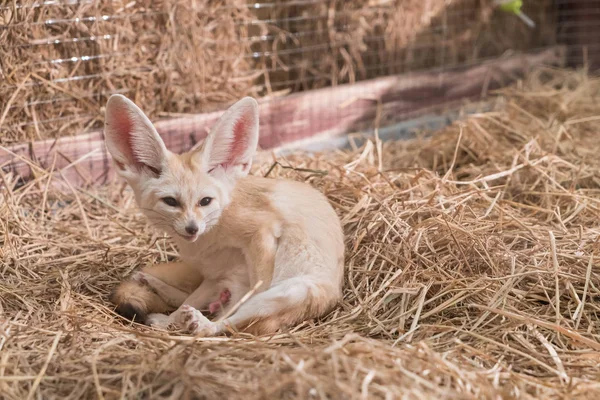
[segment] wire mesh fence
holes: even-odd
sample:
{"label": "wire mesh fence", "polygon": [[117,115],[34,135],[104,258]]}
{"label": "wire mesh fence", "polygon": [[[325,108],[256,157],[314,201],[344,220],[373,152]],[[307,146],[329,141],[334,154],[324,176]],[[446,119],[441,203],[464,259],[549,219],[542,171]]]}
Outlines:
{"label": "wire mesh fence", "polygon": [[[563,46],[567,50],[561,60],[551,59],[553,63],[579,64],[597,58],[600,9],[598,0],[526,0],[522,10],[536,25],[531,27],[514,14],[500,8],[495,0],[312,0],[262,1],[166,0],[160,1],[39,0],[33,1],[3,1],[0,6],[0,145],[7,146],[35,141],[89,134],[102,129],[104,104],[111,94],[120,93],[131,98],[155,121],[220,110],[245,95],[269,99],[273,115],[263,115],[263,124],[272,127],[288,124],[288,131],[328,131],[328,123],[353,112],[361,113],[361,125],[351,124],[353,130],[376,123],[389,125],[408,116],[459,100],[448,87],[471,84],[469,75],[462,76],[464,83],[450,82],[457,77],[452,72],[513,55]],[[407,76],[428,72],[426,86],[404,82],[403,98],[363,89],[370,108],[365,111],[365,104],[346,104],[343,110],[326,95],[315,95],[292,104],[276,104],[288,95],[391,76]],[[207,126],[192,117],[179,121],[181,149],[191,146]],[[479,89],[471,88],[470,96],[507,83],[512,70],[499,77],[490,72]],[[276,145],[282,133],[275,130],[262,144]],[[298,119],[298,107],[311,118]],[[361,97],[360,87],[352,92],[354,97]],[[410,107],[399,106],[400,101],[410,102]]]}
{"label": "wire mesh fence", "polygon": [[[101,126],[101,106],[111,93],[123,93],[136,99],[152,117],[170,114],[201,112],[219,108],[243,95],[263,96],[272,93],[306,90],[419,69],[457,65],[499,55],[510,49],[524,49],[552,44],[554,40],[549,1],[537,1],[529,11],[540,25],[533,33],[516,18],[494,11],[494,2],[466,1],[353,1],[349,2],[308,0],[264,3],[196,1],[129,2],[83,1],[9,2],[2,6],[0,21],[2,32],[2,104],[5,114],[2,126],[4,143],[76,133]],[[6,111],[11,95],[15,96]]]}

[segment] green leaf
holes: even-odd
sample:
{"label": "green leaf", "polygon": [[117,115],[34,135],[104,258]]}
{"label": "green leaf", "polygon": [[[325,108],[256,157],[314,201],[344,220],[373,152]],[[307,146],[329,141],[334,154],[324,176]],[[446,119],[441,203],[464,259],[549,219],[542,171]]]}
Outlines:
{"label": "green leaf", "polygon": [[504,2],[500,5],[500,9],[506,12],[512,13],[517,15],[521,14],[521,8],[523,4],[522,0],[512,0],[510,1]]}

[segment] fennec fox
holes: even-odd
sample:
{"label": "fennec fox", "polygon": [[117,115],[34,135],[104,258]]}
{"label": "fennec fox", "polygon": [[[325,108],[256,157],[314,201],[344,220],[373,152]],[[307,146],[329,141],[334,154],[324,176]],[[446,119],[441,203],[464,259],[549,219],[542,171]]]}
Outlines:
{"label": "fennec fox", "polygon": [[[344,264],[343,234],[338,217],[324,196],[307,184],[291,181],[248,176],[258,141],[258,104],[253,98],[243,98],[226,111],[198,150],[179,155],[170,152],[147,117],[133,102],[121,95],[113,95],[106,105],[105,140],[119,173],[133,189],[138,206],[153,226],[167,232],[178,245],[182,262],[151,265],[134,274],[133,278],[120,284],[111,297],[121,315],[163,328],[172,326],[197,335],[210,336],[233,329],[257,334],[272,333],[283,327],[323,315],[340,299]],[[261,280],[260,288],[228,318],[214,322],[206,318],[200,310],[218,311],[221,317]],[[229,305],[224,308],[215,307],[220,301]]]}

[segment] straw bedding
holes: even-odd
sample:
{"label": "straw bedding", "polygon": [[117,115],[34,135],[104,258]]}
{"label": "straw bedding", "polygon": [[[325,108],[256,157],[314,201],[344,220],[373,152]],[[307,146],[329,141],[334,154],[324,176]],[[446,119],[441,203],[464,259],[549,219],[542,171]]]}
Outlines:
{"label": "straw bedding", "polygon": [[[600,186],[597,132],[600,124],[600,81],[582,74],[541,69],[520,87],[503,91],[493,112],[472,116],[435,134],[398,143],[371,141],[359,149],[308,156],[299,153],[283,159],[271,170],[270,175],[308,181],[325,192],[340,215],[346,232],[347,264],[343,303],[320,321],[309,321],[272,337],[253,338],[241,336],[200,339],[130,324],[114,315],[107,300],[108,292],[137,266],[176,258],[176,250],[161,236],[155,236],[135,210],[131,194],[120,185],[86,191],[56,192],[45,177],[16,189],[12,176],[2,175],[0,294],[0,393],[7,399],[42,398],[371,398],[597,398],[600,393],[600,256],[598,252]],[[265,174],[274,163],[268,160],[255,167],[255,174]]]}

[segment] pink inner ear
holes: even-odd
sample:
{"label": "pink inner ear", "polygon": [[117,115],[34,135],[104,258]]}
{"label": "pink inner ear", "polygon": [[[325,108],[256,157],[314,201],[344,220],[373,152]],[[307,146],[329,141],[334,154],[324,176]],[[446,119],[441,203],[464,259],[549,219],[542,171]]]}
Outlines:
{"label": "pink inner ear", "polygon": [[233,134],[232,141],[229,152],[229,156],[227,164],[232,164],[237,162],[242,156],[247,148],[248,144],[248,132],[251,127],[253,122],[251,117],[247,115],[242,115],[235,123],[233,129]]}
{"label": "pink inner ear", "polygon": [[131,134],[133,127],[133,123],[127,110],[121,109],[114,112],[113,117],[113,121],[118,136],[114,139],[120,149],[131,162],[136,162],[136,160],[133,151]]}

